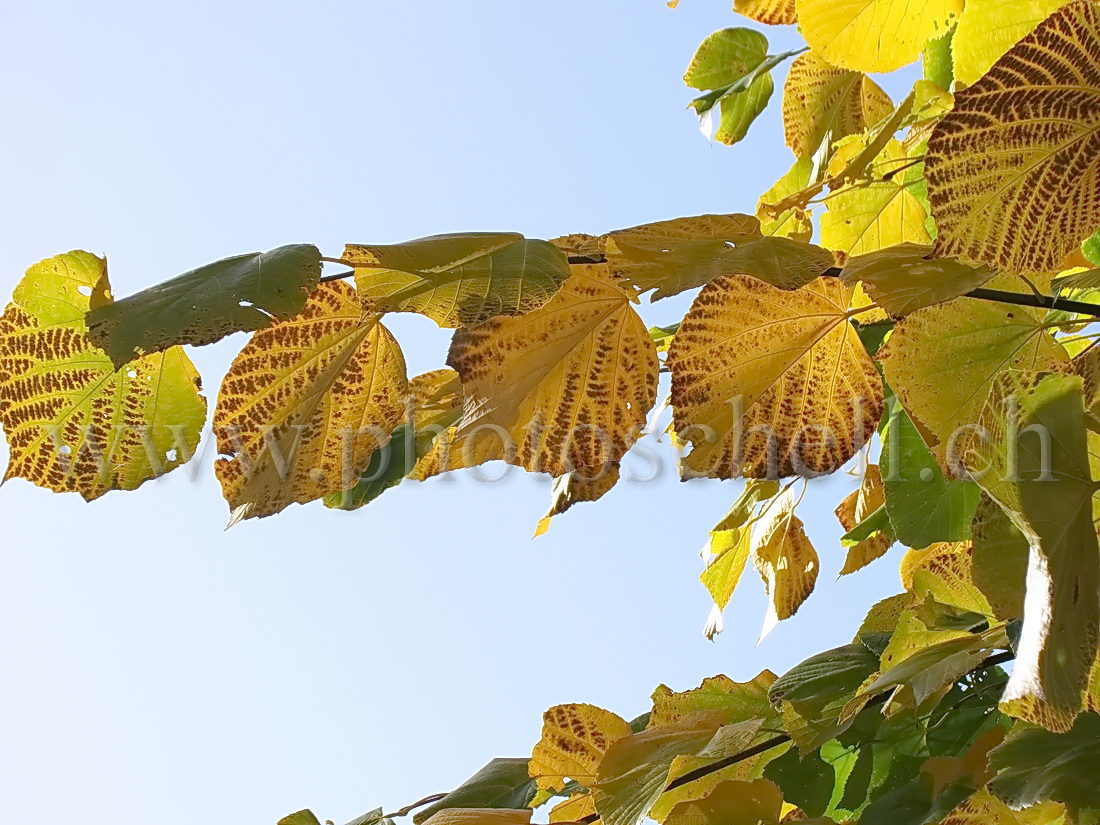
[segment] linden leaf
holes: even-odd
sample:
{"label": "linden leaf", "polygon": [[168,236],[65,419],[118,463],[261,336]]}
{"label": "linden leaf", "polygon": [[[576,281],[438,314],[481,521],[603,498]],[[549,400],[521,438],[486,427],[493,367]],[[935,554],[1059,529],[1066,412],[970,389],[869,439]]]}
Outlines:
{"label": "linden leaf", "polygon": [[642,321],[630,305],[631,294],[608,276],[606,265],[576,266],[574,274],[553,299],[539,310],[517,317],[502,317],[455,333],[447,362],[459,372],[464,392],[464,414],[450,439],[437,438],[433,459],[436,470],[470,467],[498,458],[532,472],[548,472],[558,477],[578,470],[590,474],[619,461],[638,437],[655,398],[659,365],[655,348]]}
{"label": "linden leaf", "polygon": [[967,86],[974,83],[991,68],[1000,57],[1053,12],[1065,4],[1068,0],[967,0],[951,40],[951,52],[955,79]]}
{"label": "linden leaf", "polygon": [[800,159],[811,157],[825,140],[832,142],[852,134],[863,132],[893,112],[892,101],[881,88],[863,73],[839,68],[828,63],[812,51],[798,57],[791,66],[784,88],[783,103],[783,118],[786,143]]}
{"label": "linden leaf", "polygon": [[79,250],[41,261],[28,269],[0,319],[0,420],[9,442],[10,460],[4,479],[21,477],[55,492],[78,492],[89,502],[114,489],[130,490],[185,463],[194,455],[206,414],[206,401],[199,393],[200,376],[180,347],[140,358],[119,372],[108,357],[90,340],[84,318],[93,292],[108,292],[106,260]]}
{"label": "linden leaf", "polygon": [[727,714],[728,720],[739,721],[759,718],[774,723],[777,715],[769,699],[769,691],[776,680],[775,673],[765,670],[749,681],[739,683],[723,675],[707,678],[696,689],[676,693],[664,685],[660,685],[652,694],[651,726],[665,725],[702,711],[720,711]]}
{"label": "linden leaf", "polygon": [[796,5],[794,0],[734,0],[734,10],[743,15],[758,22],[771,25],[789,25],[797,23]]}
{"label": "linden leaf", "polygon": [[814,52],[830,62],[845,68],[867,72],[888,72],[913,62],[919,57],[925,41],[949,29],[950,22],[963,8],[963,0],[797,0],[797,10],[801,31]]}
{"label": "linden leaf", "polygon": [[1004,368],[1040,370],[1054,368],[1068,360],[1064,350],[1045,329],[1040,314],[1023,307],[1007,307],[972,299],[962,299],[917,310],[899,323],[879,354],[887,382],[897,393],[905,409],[924,434],[941,466],[955,467],[974,434],[979,415],[997,374]]}
{"label": "linden leaf", "polygon": [[1062,374],[1007,371],[996,380],[980,420],[985,436],[976,442],[971,468],[983,488],[1005,511],[1030,543],[1023,627],[1016,660],[1001,705],[1005,712],[1055,731],[1067,731],[1081,707],[1100,640],[1100,550],[1093,522],[1092,496],[1096,488],[1090,472],[1081,378]]}
{"label": "linden leaf", "polygon": [[950,258],[928,258],[932,251],[931,245],[903,243],[873,252],[853,257],[846,262],[841,277],[847,283],[863,282],[873,301],[894,318],[901,318],[921,308],[951,300],[980,286],[994,277],[996,271],[984,266],[971,266]]}
{"label": "linden leaf", "polygon": [[[885,493],[879,467],[875,465],[868,465],[860,487],[845,498],[835,510],[835,514],[845,531],[851,531],[859,524],[863,522],[886,503]],[[840,572],[841,576],[858,571],[886,553],[895,541],[894,536],[889,531],[877,531],[865,538],[849,546],[845,564]]]}
{"label": "linden leaf", "polygon": [[766,106],[773,92],[774,83],[766,64],[768,41],[760,32],[745,28],[726,28],[713,33],[704,40],[693,57],[684,77],[685,83],[692,88],[702,90],[713,90],[691,102],[698,116],[706,116],[717,103],[720,110],[720,123],[714,139],[730,145],[742,139],[753,121]]}
{"label": "linden leaf", "polygon": [[424,821],[424,825],[529,825],[532,814],[531,809],[517,810],[461,808],[452,808],[439,811]]}
{"label": "linden leaf", "polygon": [[1025,584],[1030,544],[1026,537],[1012,522],[1007,513],[988,496],[983,497],[977,509],[972,527],[972,579],[989,604],[993,615],[1004,621],[1023,618]]}
{"label": "linden leaf", "polygon": [[679,437],[693,446],[683,462],[682,474],[722,478],[738,477],[774,478],[796,474],[810,476],[832,472],[848,461],[873,433],[882,409],[882,383],[847,315],[851,290],[834,278],[821,278],[799,289],[787,292],[748,276],[722,276],[709,283],[696,298],[672,344],[667,361],[671,371],[675,429]]}
{"label": "linden leaf", "polygon": [[388,489],[397,485],[414,470],[418,462],[427,455],[438,436],[447,432],[461,417],[463,397],[458,374],[452,369],[439,369],[410,378],[406,397],[404,421],[392,431],[390,439],[371,454],[370,463],[354,487],[324,497],[325,507],[346,510],[359,509],[372,501]]}
{"label": "linden leaf", "polygon": [[930,596],[942,605],[948,605],[983,616],[992,616],[992,611],[988,601],[973,579],[973,550],[970,542],[940,542],[922,549],[911,549],[902,560],[900,570],[902,583],[906,590],[923,599]]}
{"label": "linden leaf", "polygon": [[588,704],[566,704],[550,708],[543,716],[544,722],[540,741],[535,745],[529,765],[529,775],[536,780],[539,789],[561,791],[570,778],[584,787],[590,787],[595,780],[597,769],[611,745],[620,739],[631,735],[630,725],[616,714]]}
{"label": "linden leaf", "polygon": [[1100,168],[1100,11],[1091,0],[1078,0],[1062,7],[1010,50],[980,80],[957,94],[955,108],[936,125],[928,144],[926,176],[932,213],[939,231],[936,256],[956,256],[1025,274],[1059,270],[1062,260],[1100,226],[1100,204],[1096,184]]}
{"label": "linden leaf", "polygon": [[618,462],[601,466],[593,473],[575,471],[555,478],[551,490],[551,506],[536,527],[535,537],[543,534],[547,531],[554,516],[562,514],[575,504],[582,502],[592,502],[598,500],[615,486],[620,476],[620,468]]}
{"label": "linden leaf", "polygon": [[[821,243],[829,248],[854,256],[872,252],[907,242],[924,243],[930,240],[926,224],[927,213],[913,190],[917,178],[911,179],[903,175],[885,176],[906,161],[906,150],[897,140],[887,142],[879,161],[871,168],[875,180],[854,182],[834,192],[826,202],[827,209],[821,219]],[[834,160],[835,167],[839,165],[859,144],[851,143]]]}
{"label": "linden leaf", "polygon": [[528,774],[528,760],[521,758],[497,758],[492,760],[479,771],[441,799],[417,811],[412,818],[415,825],[419,825],[439,811],[457,808],[507,809],[517,810],[528,807],[534,796],[536,783]]}
{"label": "linden leaf", "polygon": [[213,419],[219,453],[226,457],[215,462],[215,471],[233,514],[231,524],[243,519],[270,516],[295,502],[305,503],[352,487],[368,467],[373,452],[388,441],[395,427],[402,421],[407,384],[402,351],[371,306],[360,299],[350,285],[337,281],[318,286],[300,316],[256,333],[237,356],[223,381]]}
{"label": "linden leaf", "polygon": [[203,345],[212,343],[238,331],[255,331],[295,316],[301,311],[311,290],[317,286],[321,271],[321,257],[318,248],[308,244],[294,244],[264,252],[236,256],[203,266],[126,298],[91,309],[87,314],[88,332],[93,342],[108,353],[117,368],[144,354],[159,352],[179,344]]}
{"label": "linden leaf", "polygon": [[1014,809],[1052,800],[1065,803],[1072,808],[1100,808],[1100,784],[1096,780],[1100,773],[1100,715],[1086,713],[1077,718],[1070,729],[1063,733],[1053,733],[1041,729],[1015,728],[1006,741],[991,753],[990,767],[998,772],[989,785],[990,791]]}
{"label": "linden leaf", "polygon": [[767,635],[777,622],[792,617],[814,588],[819,570],[818,556],[805,532],[803,524],[791,508],[779,514],[765,530],[760,542],[753,550],[753,562],[764,582],[769,599],[769,607],[761,637]]}
{"label": "linden leaf", "polygon": [[434,236],[393,245],[346,245],[343,259],[356,269],[356,285],[361,295],[373,301],[378,312],[397,311],[416,312],[427,316],[443,327],[458,327],[476,324],[498,315],[519,315],[539,308],[552,298],[569,275],[568,263],[561,251],[547,241],[529,240],[515,233],[464,233]]}
{"label": "linden leaf", "polygon": [[766,235],[787,237],[799,241],[808,241],[812,236],[813,228],[809,213],[806,209],[794,206],[777,211],[773,207],[791,196],[804,190],[809,184],[814,171],[814,164],[812,158],[798,158],[787,173],[759,198],[756,214],[762,223],[761,231]]}
{"label": "linden leaf", "polygon": [[703,799],[681,803],[673,808],[664,825],[778,825],[783,809],[783,794],[779,787],[767,779],[759,779],[751,781],[732,780],[721,783]]}
{"label": "linden leaf", "polygon": [[1045,803],[1037,808],[1030,808],[1017,812],[1013,811],[983,788],[962,802],[941,821],[941,825],[1057,825],[1065,815],[1065,809],[1053,803]]}

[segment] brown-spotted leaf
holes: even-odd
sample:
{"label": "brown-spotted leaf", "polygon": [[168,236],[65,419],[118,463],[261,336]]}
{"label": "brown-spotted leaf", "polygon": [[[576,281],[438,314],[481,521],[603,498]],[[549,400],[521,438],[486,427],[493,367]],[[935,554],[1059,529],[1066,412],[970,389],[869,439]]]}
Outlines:
{"label": "brown-spotted leaf", "polygon": [[551,504],[549,509],[537,525],[535,533],[536,537],[545,533],[549,528],[552,518],[563,513],[578,503],[596,501],[612,489],[619,479],[620,473],[619,463],[611,463],[598,468],[593,472],[572,472],[554,479],[551,490]]}
{"label": "brown-spotted leaf", "polygon": [[783,121],[787,144],[799,158],[811,157],[825,140],[833,141],[865,131],[892,112],[893,105],[888,95],[873,81],[863,73],[839,68],[829,63],[811,51],[799,56],[792,64],[784,87],[783,104]]}
{"label": "brown-spotted leaf", "polygon": [[545,712],[541,739],[534,747],[529,765],[529,775],[535,779],[539,788],[555,791],[561,790],[569,779],[574,780],[584,787],[591,787],[596,778],[597,770],[605,754],[614,742],[631,735],[630,724],[616,714],[588,704],[566,704],[553,707]]}
{"label": "brown-spotted leaf", "polygon": [[1100,34],[1100,10],[1091,0],[1078,0],[1061,7],[997,61],[982,78],[956,95],[955,108],[938,123],[929,141],[926,170],[932,214],[939,230],[935,254],[961,257],[1023,274],[1058,270],[1063,259],[1100,225]]}
{"label": "brown-spotted leaf", "polygon": [[814,588],[819,571],[818,555],[805,532],[803,523],[794,513],[793,506],[783,509],[765,530],[758,545],[753,549],[753,561],[764,582],[769,599],[769,607],[762,634],[767,635],[777,622],[792,617]]}
{"label": "brown-spotted leaf", "polygon": [[501,459],[529,470],[560,476],[576,471],[591,473],[618,461],[637,439],[655,399],[659,365],[656,350],[644,324],[631,305],[631,294],[608,275],[606,264],[574,266],[574,274],[546,306],[522,316],[497,318],[476,327],[457,331],[452,342],[448,362],[459,373],[465,394],[464,413],[451,438],[439,438],[429,458],[433,471],[476,466],[488,460]]}
{"label": "brown-spotted leaf", "polygon": [[779,787],[770,781],[762,778],[750,781],[730,780],[721,783],[703,799],[678,804],[664,821],[664,825],[778,825],[783,807],[783,794]]}
{"label": "brown-spotted leaf", "polygon": [[770,25],[791,25],[797,23],[796,5],[795,0],[734,0],[734,10],[743,15],[758,22]]}
{"label": "brown-spotted leaf", "polygon": [[671,346],[667,362],[672,372],[672,398],[676,433],[693,447],[682,463],[684,476],[773,478],[794,475],[813,476],[834,471],[850,459],[874,431],[882,411],[883,393],[881,379],[848,319],[851,289],[834,278],[821,278],[797,290],[785,291],[748,276],[722,276],[711,282],[696,298]]}
{"label": "brown-spotted leaf", "polygon": [[385,443],[404,416],[407,385],[404,359],[395,338],[379,322],[379,315],[347,284],[337,281],[318,286],[300,316],[256,333],[238,355],[222,383],[213,421],[221,455],[214,468],[233,514],[232,521],[274,515],[293,502],[304,503],[353,487],[369,465],[372,453]]}
{"label": "brown-spotted leaf", "polygon": [[777,678],[773,672],[765,670],[749,681],[739,683],[723,675],[707,678],[696,689],[676,693],[664,685],[660,685],[652,694],[651,726],[657,726],[676,721],[692,713],[703,711],[722,711],[728,715],[728,721],[735,722],[757,718],[774,721],[777,717],[768,697],[768,691]]}
{"label": "brown-spotted leaf", "polygon": [[130,490],[188,461],[195,452],[207,411],[197,371],[179,346],[137,359],[119,372],[105,353],[89,338],[85,317],[92,295],[109,302],[106,260],[82,251],[73,251],[40,262],[29,268],[0,319],[0,420],[9,443],[10,460],[4,479],[21,477],[55,492],[77,492],[90,502],[111,490]]}
{"label": "brown-spotted leaf", "polygon": [[[842,501],[835,510],[835,514],[845,531],[851,531],[885,504],[885,491],[878,465],[868,465],[860,486]],[[857,571],[884,555],[894,543],[894,537],[886,532],[878,531],[848,547],[846,560],[839,575],[847,575]]]}

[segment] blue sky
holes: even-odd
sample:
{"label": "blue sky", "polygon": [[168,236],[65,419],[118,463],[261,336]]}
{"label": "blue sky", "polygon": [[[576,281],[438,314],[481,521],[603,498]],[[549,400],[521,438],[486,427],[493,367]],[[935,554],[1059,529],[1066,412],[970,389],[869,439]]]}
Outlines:
{"label": "blue sky", "polygon": [[[844,476],[814,484],[800,508],[823,557],[819,589],[799,614],[754,648],[765,607],[759,578],[748,572],[715,644],[700,635],[710,602],[698,579],[698,551],[741,484],[676,482],[666,446],[665,472],[657,482],[622,484],[598,504],[577,506],[535,542],[529,538],[548,501],[549,483],[517,472],[492,485],[460,477],[402,486],[356,514],[295,505],[279,516],[222,531],[228,514],[210,470],[212,456],[130,494],[114,493],[91,505],[14,480],[0,489],[0,662],[0,809],[22,825],[273,824],[280,816],[306,806],[339,823],[379,805],[392,809],[457,784],[493,756],[526,755],[538,737],[542,710],[555,703],[585,700],[634,717],[659,682],[683,690],[718,672],[747,679],[766,666],[780,672],[811,653],[849,640],[867,605],[897,590],[896,554],[861,574],[835,581],[842,560],[832,508],[854,484]],[[39,1],[11,7],[0,33],[0,278],[6,295],[30,263],[76,247],[108,255],[115,295],[124,295],[218,257],[309,241],[335,256],[346,242],[392,242],[448,231],[516,231],[542,238],[706,212],[747,211],[793,159],[781,140],[777,98],[738,148],[710,145],[696,129],[681,76],[697,44],[714,29],[743,23],[724,2],[686,0],[674,11],[658,0],[541,3],[359,2],[84,3]],[[387,320],[401,341],[412,373],[443,365],[448,335],[420,317]],[[193,353],[211,400],[244,335]],[[691,296],[640,307],[650,324],[678,321]],[[794,30],[768,30],[774,52],[798,43]]]}

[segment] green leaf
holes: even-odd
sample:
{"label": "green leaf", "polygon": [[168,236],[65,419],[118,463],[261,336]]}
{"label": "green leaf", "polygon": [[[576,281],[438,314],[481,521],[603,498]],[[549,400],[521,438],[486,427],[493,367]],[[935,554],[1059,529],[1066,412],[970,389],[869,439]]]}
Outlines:
{"label": "green leaf", "polygon": [[785,801],[796,805],[812,817],[822,816],[828,807],[833,794],[836,776],[833,766],[823,760],[819,752],[815,751],[801,757],[796,749],[791,749],[767,764],[763,775],[783,790]]}
{"label": "green leaf", "polygon": [[892,529],[887,510],[886,504],[883,504],[840,538],[843,547],[852,547],[876,534],[891,534]]}
{"label": "green leaf", "polygon": [[303,309],[310,291],[317,285],[321,271],[320,251],[313,245],[295,243],[265,252],[236,256],[203,266],[126,298],[91,309],[87,314],[88,333],[92,341],[107,353],[117,368],[143,354],[163,351],[177,344],[206,345],[238,331],[256,331],[295,316]]}
{"label": "green leaf", "polygon": [[842,646],[810,657],[782,675],[769,689],[769,699],[776,703],[784,699],[794,703],[831,701],[840,695],[853,693],[879,666],[879,658],[862,643]]}
{"label": "green leaf", "polygon": [[886,506],[894,534],[899,541],[915,548],[923,548],[937,542],[964,540],[970,538],[970,527],[981,493],[977,484],[967,481],[950,481],[945,478],[937,462],[912,421],[895,396],[888,399],[882,434],[883,445],[880,466],[886,492]]}
{"label": "green leaf", "polygon": [[366,813],[345,824],[348,825],[374,825],[383,821],[390,822],[390,820],[386,820],[383,814],[384,808],[377,808],[374,810]]}
{"label": "green leaf", "polygon": [[440,800],[418,811],[413,817],[413,822],[419,825],[438,811],[449,808],[521,809],[527,807],[536,793],[536,780],[529,777],[528,768],[529,760],[525,758],[496,758]]}
{"label": "green leaf", "polygon": [[1092,496],[1096,488],[1090,473],[1081,378],[1058,373],[1034,373],[1009,370],[1001,374],[995,382],[979,421],[985,436],[975,444],[972,470],[987,493],[1006,511],[1017,528],[1029,539],[1030,551],[1021,645],[1001,707],[1008,713],[1057,731],[1067,731],[1083,703],[1083,696],[1100,641],[1100,550],[1093,522]]}
{"label": "green leaf", "polygon": [[289,815],[279,820],[278,825],[322,825],[317,818],[311,811],[307,809]]}
{"label": "green leaf", "polygon": [[972,575],[974,583],[986,598],[995,616],[1002,620],[1018,619],[1023,616],[1025,584],[1030,546],[1028,540],[999,505],[987,496],[983,497],[977,509],[972,527]]}
{"label": "green leaf", "polygon": [[746,136],[753,122],[765,109],[774,91],[774,82],[770,72],[757,73],[746,89],[732,91],[719,98],[718,105],[720,114],[718,127],[714,134],[714,140],[727,145],[731,145],[740,141]]}
{"label": "green leaf", "polygon": [[565,254],[550,242],[527,239],[516,233],[463,233],[429,237],[393,245],[346,245],[343,259],[356,270],[355,281],[360,294],[373,301],[377,309],[384,312],[416,312],[427,316],[443,327],[471,326],[500,315],[519,315],[538,309],[553,297],[571,272]]}
{"label": "green leaf", "polygon": [[993,793],[1013,808],[1025,807],[1047,800],[1056,800],[1077,808],[1100,808],[1100,716],[1091,712],[1079,716],[1070,731],[1059,734],[1036,728],[1022,727],[1013,731],[1005,742],[991,753],[990,767],[999,773],[989,784]]}
{"label": "green leaf", "polygon": [[767,55],[768,41],[764,35],[752,28],[724,28],[709,35],[698,48],[684,76],[685,83],[692,88],[702,90],[718,89],[732,84],[746,75],[763,62]]}
{"label": "green leaf", "polygon": [[1100,266],[1100,230],[1099,230],[1084,241],[1081,248],[1084,255],[1088,260],[1096,266]]}

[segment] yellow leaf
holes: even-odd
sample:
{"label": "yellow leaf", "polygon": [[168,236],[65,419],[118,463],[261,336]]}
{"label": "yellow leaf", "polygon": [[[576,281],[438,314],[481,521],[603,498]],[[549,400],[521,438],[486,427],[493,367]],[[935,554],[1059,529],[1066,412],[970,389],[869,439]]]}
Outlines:
{"label": "yellow leaf", "polygon": [[734,10],[743,15],[758,22],[771,25],[788,25],[797,23],[796,5],[795,0],[734,0]]}
{"label": "yellow leaf", "polygon": [[940,821],[940,825],[1054,825],[1061,822],[1066,815],[1065,807],[1050,801],[1018,811],[1013,811],[983,788],[963,801]]}
{"label": "yellow leaf", "polygon": [[1079,0],[1062,7],[1004,55],[982,79],[957,94],[955,108],[938,123],[928,143],[926,174],[932,214],[938,228],[936,256],[956,256],[1023,274],[1057,271],[1065,257],[1100,225],[1100,203],[1095,184],[1100,174],[1100,12],[1093,1]]}
{"label": "yellow leaf", "polygon": [[[835,514],[845,531],[850,531],[867,518],[885,503],[885,493],[880,471],[878,465],[868,465],[859,489],[847,496],[835,510]],[[882,532],[877,532],[849,547],[845,563],[840,573],[841,577],[858,571],[886,553],[894,542],[894,538]]]}
{"label": "yellow leaf", "polygon": [[1004,368],[1038,370],[1054,368],[1068,360],[1063,349],[1044,328],[1040,314],[1023,307],[1007,307],[972,299],[964,299],[920,309],[899,322],[879,354],[888,384],[896,391],[906,410],[935,443],[928,443],[943,467],[957,469],[958,462],[975,431],[977,420],[996,375]]}
{"label": "yellow leaf", "polygon": [[575,793],[565,800],[557,804],[549,813],[549,821],[552,825],[556,823],[566,823],[581,822],[584,818],[596,814],[595,804],[590,793]]}
{"label": "yellow leaf", "polygon": [[985,266],[971,266],[950,258],[930,258],[932,247],[924,244],[904,243],[854,257],[846,262],[841,278],[847,283],[863,282],[871,298],[891,316],[900,318],[926,306],[949,301],[982,285],[995,276],[995,271]]}
{"label": "yellow leaf", "polygon": [[[832,193],[826,201],[827,209],[821,220],[821,243],[829,248],[854,256],[872,252],[907,242],[922,243],[930,241],[926,223],[927,213],[912,189],[920,179],[902,174],[886,177],[910,160],[904,146],[896,140],[889,140],[871,168],[872,181],[855,181]],[[837,152],[830,168],[838,170],[860,151],[860,143],[854,139]]]}
{"label": "yellow leaf", "polygon": [[576,503],[597,501],[619,481],[620,471],[618,463],[612,463],[598,468],[595,473],[583,473],[573,472],[554,479],[551,492],[551,506],[536,527],[535,536],[543,535],[547,530],[554,516],[562,514]]}
{"label": "yellow leaf", "polygon": [[1006,733],[1005,728],[998,726],[986,731],[980,735],[962,757],[933,757],[926,760],[921,767],[921,772],[931,775],[933,782],[933,798],[939,797],[947,786],[961,781],[971,788],[981,788],[995,775],[988,767],[989,751],[1003,741]]}
{"label": "yellow leaf", "polygon": [[206,413],[205,400],[199,395],[200,377],[180,346],[137,359],[118,372],[107,355],[90,341],[84,318],[93,295],[101,302],[109,300],[106,261],[85,251],[73,251],[40,262],[29,268],[0,319],[0,420],[9,442],[10,462],[4,479],[21,477],[55,492],[77,492],[90,502],[111,490],[130,490],[187,462],[195,452]]}
{"label": "yellow leaf", "polygon": [[779,823],[783,805],[783,795],[778,786],[766,779],[759,779],[752,781],[731,780],[721,783],[704,799],[681,803],[673,808],[664,825],[775,825]]}
{"label": "yellow leaf", "polygon": [[989,603],[993,616],[1004,621],[1022,618],[1029,551],[1029,542],[999,505],[984,494],[976,511],[972,527],[972,554],[971,576],[975,584]]}
{"label": "yellow leaf", "polygon": [[466,233],[430,237],[393,245],[346,245],[343,259],[356,270],[355,281],[360,294],[373,302],[377,311],[408,311],[422,313],[444,327],[457,327],[479,323],[496,315],[517,315],[537,309],[552,297],[569,274],[568,262],[562,252],[549,242],[526,239],[515,233]]}
{"label": "yellow leaf", "polygon": [[867,72],[888,72],[915,61],[927,40],[945,32],[963,7],[963,0],[796,0],[801,31],[812,49],[829,62],[850,69]]}
{"label": "yellow leaf", "polygon": [[766,635],[775,623],[792,617],[814,588],[819,570],[818,556],[804,530],[803,522],[794,514],[793,508],[781,513],[767,529],[753,552],[753,561],[764,582],[770,603],[762,635]]}
{"label": "yellow leaf", "polygon": [[971,541],[949,543],[941,542],[922,549],[910,549],[902,560],[900,571],[904,588],[921,598],[931,596],[939,603],[986,616],[993,616],[989,602],[973,580],[973,553]]}
{"label": "yellow leaf", "polygon": [[567,704],[554,707],[545,712],[541,739],[534,747],[529,766],[529,775],[536,780],[537,788],[559,791],[570,778],[584,787],[590,787],[595,780],[597,769],[610,746],[620,739],[631,735],[630,725],[616,714],[588,704]]}
{"label": "yellow leaf", "polygon": [[522,316],[496,318],[476,327],[458,330],[452,342],[448,362],[460,374],[465,398],[464,414],[451,439],[440,437],[433,448],[435,469],[458,469],[498,458],[532,472],[547,472],[557,477],[576,471],[591,473],[619,461],[638,437],[655,400],[659,365],[656,350],[643,322],[631,306],[631,294],[608,276],[606,264],[574,266],[574,273],[545,307]]}
{"label": "yellow leaf", "polygon": [[673,342],[667,361],[672,373],[672,399],[676,432],[693,447],[684,460],[683,474],[722,478],[738,477],[773,478],[797,474],[807,476],[832,472],[849,460],[874,431],[882,411],[882,383],[847,315],[851,290],[834,278],[821,278],[797,290],[784,291],[747,276],[722,276],[709,283],[697,297]]}
{"label": "yellow leaf", "polygon": [[215,463],[215,470],[233,514],[232,521],[276,514],[293,502],[304,503],[353,487],[369,464],[372,452],[388,441],[390,433],[402,421],[407,384],[404,359],[398,345],[369,304],[365,304],[350,286],[340,281],[322,284],[312,293],[301,315],[255,333],[238,355],[222,383],[214,416],[218,450],[224,456]]}
{"label": "yellow leaf", "polygon": [[788,172],[759,198],[756,214],[762,223],[762,231],[764,235],[786,237],[801,241],[808,241],[812,236],[813,228],[809,211],[800,207],[790,207],[784,210],[776,210],[771,207],[808,187],[815,164],[811,158],[798,158]]}
{"label": "yellow leaf", "polygon": [[775,712],[768,698],[768,690],[776,680],[775,673],[765,670],[750,681],[739,683],[723,675],[705,679],[699,687],[689,691],[675,692],[662,684],[652,694],[651,726],[658,726],[677,721],[693,713],[704,711],[721,711],[727,714],[728,721],[742,721],[755,718],[770,720],[775,719]]}
{"label": "yellow leaf", "polygon": [[973,84],[992,67],[999,58],[1054,11],[1065,4],[1068,0],[967,0],[951,40],[954,76],[957,81],[965,85]]}
{"label": "yellow leaf", "polygon": [[449,808],[437,812],[424,821],[423,825],[529,825],[532,814],[531,810],[456,808]]}
{"label": "yellow leaf", "polygon": [[863,132],[891,114],[893,107],[891,100],[881,88],[863,73],[839,68],[830,64],[813,52],[807,52],[796,59],[790,69],[784,89],[783,102],[783,118],[786,141],[798,158],[810,158],[824,141],[833,142],[849,135]]}

